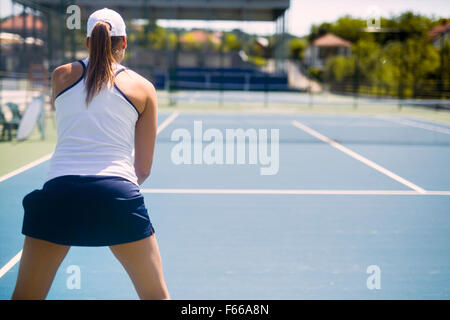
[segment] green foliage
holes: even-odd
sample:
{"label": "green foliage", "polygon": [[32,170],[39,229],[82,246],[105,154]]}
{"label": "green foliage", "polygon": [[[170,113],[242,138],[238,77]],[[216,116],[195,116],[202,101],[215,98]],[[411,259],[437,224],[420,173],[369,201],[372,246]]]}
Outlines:
{"label": "green foliage", "polygon": [[[334,57],[328,60],[324,69],[324,78],[334,83],[338,84],[350,82],[353,78],[355,68],[355,64],[353,60],[345,57]],[[317,68],[309,68],[307,72],[311,75],[315,75],[313,73],[318,71],[309,71]]]}
{"label": "green foliage", "polygon": [[319,81],[323,81],[323,70],[319,68],[313,67],[309,67],[307,70],[307,75],[311,78]]}
{"label": "green foliage", "polygon": [[325,22],[318,25],[312,25],[308,40],[311,41],[327,33],[332,33],[347,40],[353,42],[357,42],[359,39],[363,38],[367,39],[372,37],[372,35],[368,33],[364,33],[360,32],[366,27],[366,20],[352,18],[351,16],[345,16],[340,18],[336,22],[332,23]]}
{"label": "green foliage", "polygon": [[254,65],[258,67],[262,67],[267,65],[267,60],[265,58],[256,56],[249,56],[248,59],[249,62],[254,64]]}
{"label": "green foliage", "polygon": [[196,41],[194,34],[190,33],[191,32],[186,32],[186,33],[182,35],[183,39],[182,49],[189,50],[200,50],[202,46],[202,44]]}
{"label": "green foliage", "polygon": [[[250,36],[244,44],[243,43],[242,49],[246,52],[248,56],[252,56],[256,57],[267,58],[267,54],[270,49],[268,48],[264,48],[259,45],[257,41],[257,37],[255,36]],[[270,39],[269,41],[269,48],[270,46]]]}
{"label": "green foliage", "polygon": [[312,78],[325,82],[333,90],[344,92],[355,92],[406,97],[448,97],[450,90],[450,40],[443,41],[439,47],[434,47],[428,34],[433,27],[443,23],[444,19],[436,19],[411,12],[405,12],[399,15],[381,18],[381,26],[385,32],[366,32],[367,20],[346,15],[333,22],[326,22],[312,26],[310,34],[304,39],[285,34],[285,47],[281,49],[279,35],[268,36],[268,45],[265,47],[258,43],[256,35],[250,35],[238,30],[224,32],[220,41],[216,41],[210,32],[208,40],[201,43],[188,31],[175,31],[162,28],[152,21],[129,32],[129,42],[145,48],[159,50],[176,49],[181,36],[184,41],[179,47],[186,50],[243,51],[248,55],[249,61],[257,66],[265,66],[269,59],[285,50],[283,55],[298,62],[303,60],[308,43],[327,33],[332,33],[352,43],[352,54],[348,56],[335,56],[327,60],[323,69],[309,68],[307,72]]}
{"label": "green foliage", "polygon": [[353,43],[355,43],[363,39],[369,42],[373,36],[371,33],[360,32],[366,28],[367,24],[366,20],[353,18],[349,16],[345,16],[338,19],[335,23],[331,24],[331,28],[330,32]]}
{"label": "green foliage", "polygon": [[152,48],[157,50],[161,50],[166,48],[167,46],[167,42],[166,40],[167,36],[166,31],[163,27],[155,26],[152,31],[147,34],[148,41],[146,42],[151,45],[149,46]]}
{"label": "green foliage", "polygon": [[323,70],[323,79],[333,90],[351,92],[355,90],[361,93],[392,95],[403,97],[419,97],[448,96],[449,88],[448,88],[450,69],[449,59],[450,55],[450,39],[440,48],[434,47],[428,35],[430,29],[443,21],[434,21],[425,16],[415,14],[411,12],[405,12],[397,17],[381,19],[381,27],[386,29],[390,32],[376,33],[364,32],[365,20],[355,19],[348,16],[339,19],[333,23],[324,23],[311,29],[310,39],[314,39],[322,33],[330,32],[352,42],[352,55],[348,57],[339,56],[328,59]]}
{"label": "green foliage", "polygon": [[242,45],[242,43],[240,39],[233,33],[227,33],[225,34],[224,43],[224,50],[227,51],[238,51],[241,49]]}
{"label": "green foliage", "polygon": [[450,39],[446,39],[439,51],[440,58],[441,62],[440,73],[441,79],[442,79],[448,83],[449,86],[450,84]]}
{"label": "green foliage", "polygon": [[307,42],[305,40],[297,38],[294,38],[290,40],[289,45],[289,57],[292,59],[297,60],[301,60],[304,58],[305,50],[307,46]]}

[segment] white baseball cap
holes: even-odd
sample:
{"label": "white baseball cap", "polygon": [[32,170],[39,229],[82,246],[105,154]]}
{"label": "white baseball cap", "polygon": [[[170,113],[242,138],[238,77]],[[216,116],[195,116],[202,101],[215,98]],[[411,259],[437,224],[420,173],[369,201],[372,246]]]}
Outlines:
{"label": "white baseball cap", "polygon": [[112,36],[126,36],[126,26],[124,21],[120,14],[113,10],[107,8],[103,8],[92,13],[89,17],[87,24],[87,37],[91,37],[90,36],[94,27],[97,22],[102,21],[109,23],[111,27],[110,34]]}

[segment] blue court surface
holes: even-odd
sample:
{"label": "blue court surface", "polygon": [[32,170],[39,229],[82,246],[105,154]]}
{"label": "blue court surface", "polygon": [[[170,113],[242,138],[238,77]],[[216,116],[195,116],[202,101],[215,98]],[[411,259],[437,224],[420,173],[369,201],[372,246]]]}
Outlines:
{"label": "blue court surface", "polygon": [[[154,226],[162,257],[166,282],[173,299],[450,299],[450,129],[448,125],[415,119],[360,115],[252,114],[211,114],[173,113],[160,115],[160,127],[151,177],[141,187]],[[127,275],[107,247],[93,248],[73,247],[59,269],[48,298],[53,299],[138,299]],[[18,272],[18,261],[24,238],[20,233],[23,215],[21,200],[26,193],[41,187],[49,161],[44,161],[0,182],[0,299],[10,299]],[[177,129],[185,128],[191,135],[191,160],[194,161],[194,148],[205,153],[210,143],[194,133],[194,121],[201,121],[202,133],[207,131],[226,136],[226,130],[240,128],[259,133],[267,129],[269,152],[264,154],[259,135],[256,144],[258,152],[255,163],[250,163],[251,142],[246,140],[244,164],[205,164],[201,157],[202,164],[174,164],[173,152],[181,145],[171,137]],[[72,289],[67,284],[73,264],[80,269],[81,288]],[[279,149],[272,149],[271,129],[279,129]],[[268,168],[268,154],[276,174],[261,176],[261,168]],[[224,141],[223,160],[227,154]]]}

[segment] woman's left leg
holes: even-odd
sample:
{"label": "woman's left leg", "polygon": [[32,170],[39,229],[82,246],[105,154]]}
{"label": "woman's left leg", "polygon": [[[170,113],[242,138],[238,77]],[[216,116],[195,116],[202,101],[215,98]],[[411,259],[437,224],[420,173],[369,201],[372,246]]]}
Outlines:
{"label": "woman's left leg", "polygon": [[141,300],[142,299],[171,299],[166,285],[164,279],[162,267],[162,263],[155,234],[141,240],[117,245],[110,246],[111,251],[123,266],[130,277]]}
{"label": "woman's left leg", "polygon": [[16,286],[11,299],[20,300],[34,299],[38,300],[45,299],[53,281],[55,275],[71,246],[66,246],[26,236],[22,253]]}

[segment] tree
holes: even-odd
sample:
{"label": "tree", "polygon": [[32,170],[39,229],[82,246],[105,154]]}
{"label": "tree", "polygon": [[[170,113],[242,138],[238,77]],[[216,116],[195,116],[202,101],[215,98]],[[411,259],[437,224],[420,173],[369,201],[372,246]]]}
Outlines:
{"label": "tree", "polygon": [[450,58],[449,60],[450,54],[450,40],[447,38],[440,49],[440,66],[439,71],[436,75],[440,85],[438,86],[441,91],[441,97],[447,97],[447,95],[450,95]]}
{"label": "tree", "polygon": [[367,26],[366,20],[355,18],[351,18],[353,17],[347,15],[338,19],[337,21],[331,24],[330,32],[353,43],[355,43],[363,39],[369,41],[373,40],[373,34],[364,31]]}
{"label": "tree", "polygon": [[301,60],[304,58],[305,50],[307,46],[307,42],[305,40],[297,38],[293,38],[289,43],[289,57],[292,59],[297,60]]}
{"label": "tree", "polygon": [[310,33],[308,36],[308,41],[311,42],[317,38],[327,33],[331,32],[331,24],[327,22],[325,22],[318,25],[314,25],[314,24],[311,26]]}
{"label": "tree", "polygon": [[182,45],[183,49],[188,50],[198,50],[200,49],[202,44],[196,41],[194,34],[190,32],[186,32],[182,37],[183,37],[183,43]]}
{"label": "tree", "polygon": [[348,15],[347,15],[340,18],[336,21],[332,23],[326,22],[322,23],[319,25],[312,25],[310,33],[308,39],[310,42],[323,35],[327,33],[332,33],[336,35],[349,41],[354,43],[358,41],[362,38],[368,39],[373,37],[373,35],[367,32],[363,32],[367,25],[366,20],[354,18]]}
{"label": "tree", "polygon": [[408,39],[405,44],[405,58],[407,66],[407,69],[410,74],[409,78],[411,82],[412,92],[413,97],[417,97],[419,94],[425,81],[429,75],[437,71],[439,67],[439,52],[428,40],[421,38],[423,39]]}
{"label": "tree", "polygon": [[231,51],[239,51],[242,47],[242,43],[240,39],[233,33],[226,33],[224,36],[224,49],[226,52]]}
{"label": "tree", "polygon": [[446,96],[448,86],[450,70],[448,59],[450,55],[450,41],[439,48],[433,46],[428,35],[430,29],[443,21],[435,20],[408,11],[396,17],[386,18],[381,18],[381,27],[388,32],[376,33],[364,32],[366,21],[345,16],[332,23],[324,23],[311,29],[310,39],[328,31],[352,42],[352,57],[335,57],[328,60],[323,71],[323,78],[336,90],[348,91],[350,87],[359,92],[395,95],[402,97],[437,97]]}
{"label": "tree", "polygon": [[167,30],[163,28],[158,26],[154,26],[147,34],[147,38],[148,38],[147,44],[149,44],[152,49],[161,50],[166,49],[167,47],[167,39],[168,35],[166,31]]}
{"label": "tree", "polygon": [[324,68],[323,76],[330,84],[332,88],[338,90],[343,91],[347,91],[345,87],[350,85],[354,75],[355,65],[353,59],[346,57],[337,56],[332,58],[328,59]]}

